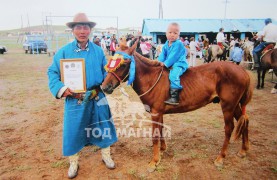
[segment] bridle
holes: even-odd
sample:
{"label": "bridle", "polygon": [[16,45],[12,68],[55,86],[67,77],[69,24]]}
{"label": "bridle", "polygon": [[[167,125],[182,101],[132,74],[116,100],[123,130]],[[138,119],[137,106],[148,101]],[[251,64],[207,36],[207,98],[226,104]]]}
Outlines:
{"label": "bridle", "polygon": [[[165,68],[162,67],[161,71],[156,81],[153,85],[152,87],[151,85],[151,88],[147,90],[147,91],[140,95],[137,96],[141,97],[145,95],[151,91],[156,85],[160,79],[163,72],[163,69]],[[121,83],[125,81],[124,80],[129,76],[129,72],[121,81],[121,79],[116,73],[112,72],[109,72],[119,81],[120,85],[118,86],[121,86]]]}
{"label": "bridle", "polygon": [[[112,74],[119,82],[119,86],[121,86],[121,83],[125,81],[128,76],[129,76],[129,81],[131,76],[133,79],[129,82],[127,83],[131,85],[134,80],[134,74],[130,74],[130,69],[129,70],[128,74],[122,79],[115,73],[115,70],[120,67],[120,64],[124,62],[121,62],[118,67],[117,65],[113,70],[109,70],[109,66],[107,64],[105,67],[106,71]],[[143,93],[144,94],[139,95],[139,97],[141,97],[150,92],[156,85],[160,79],[163,72],[164,67],[160,67],[162,68],[157,80],[156,81],[150,89]],[[123,55],[124,60],[125,58],[127,59],[131,59],[131,62],[135,61],[133,56],[131,56],[123,52],[117,52],[118,54]],[[135,66],[132,67],[129,68],[133,68],[135,69]],[[130,65],[132,66],[132,64]]]}
{"label": "bridle", "polygon": [[116,76],[117,81],[118,80],[120,84],[126,80],[126,79],[129,75],[129,72],[121,81],[121,79],[116,73],[112,72],[110,72],[115,78]]}

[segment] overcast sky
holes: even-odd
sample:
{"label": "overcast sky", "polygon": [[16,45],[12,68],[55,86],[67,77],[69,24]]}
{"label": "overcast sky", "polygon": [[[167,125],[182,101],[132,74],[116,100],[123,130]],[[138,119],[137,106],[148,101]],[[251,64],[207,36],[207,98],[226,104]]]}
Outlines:
{"label": "overcast sky", "polygon": [[[73,16],[79,12],[84,12],[89,16],[91,20],[96,22],[98,28],[113,27],[117,26],[117,16],[119,28],[134,27],[141,27],[144,18],[158,18],[159,12],[159,0],[0,0],[0,30],[4,30],[20,28],[23,24],[23,27],[27,27],[29,21],[30,26],[46,24],[46,15],[47,17],[47,23],[55,25],[63,25],[73,19],[71,18],[54,17],[57,16]],[[225,14],[225,0],[163,0],[163,17],[172,19],[185,18],[197,18],[201,19],[206,18],[212,18],[223,19]],[[269,17],[277,20],[277,0],[228,0],[226,11],[226,18],[267,18]]]}

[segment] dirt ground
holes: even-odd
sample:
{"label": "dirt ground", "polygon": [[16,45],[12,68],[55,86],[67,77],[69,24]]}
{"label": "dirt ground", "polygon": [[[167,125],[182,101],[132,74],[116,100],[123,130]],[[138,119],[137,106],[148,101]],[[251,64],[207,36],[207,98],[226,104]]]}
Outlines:
{"label": "dirt ground", "polygon": [[[255,90],[252,101],[247,107],[247,112],[250,117],[249,135],[250,141],[250,149],[246,158],[242,159],[235,155],[241,147],[241,141],[233,141],[229,144],[228,153],[225,159],[223,168],[219,169],[214,166],[213,162],[217,156],[223,144],[224,132],[224,126],[222,113],[219,104],[211,104],[198,110],[183,114],[166,115],[163,122],[171,128],[171,139],[167,140],[168,148],[155,172],[147,173],[147,165],[152,156],[151,139],[140,137],[128,137],[120,136],[119,141],[112,146],[112,154],[117,166],[116,170],[108,170],[101,161],[101,155],[97,147],[86,147],[81,151],[79,175],[76,179],[277,179],[277,94],[269,94],[273,85],[270,81],[272,76],[267,74],[264,90]],[[37,55],[24,54],[22,50],[12,50],[5,54],[0,56],[0,103],[0,179],[67,179],[68,159],[62,156],[63,100],[57,100],[49,93],[46,72],[53,58],[45,54]],[[139,124],[142,119],[150,120],[149,114],[141,110],[139,99],[130,87],[125,87],[126,92],[131,96],[127,99],[117,89],[113,95],[108,95],[117,129],[127,125],[121,121],[130,119],[132,123],[130,127],[137,128],[142,126],[149,128],[149,123]],[[131,103],[130,108],[124,109],[127,103]]]}

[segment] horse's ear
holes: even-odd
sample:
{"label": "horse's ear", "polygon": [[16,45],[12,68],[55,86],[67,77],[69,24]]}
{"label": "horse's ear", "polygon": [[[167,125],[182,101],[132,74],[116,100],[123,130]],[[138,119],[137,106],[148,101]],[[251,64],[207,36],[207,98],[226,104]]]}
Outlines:
{"label": "horse's ear", "polygon": [[123,51],[127,49],[128,49],[127,42],[125,37],[122,37],[120,40],[119,46],[122,51]]}
{"label": "horse's ear", "polygon": [[129,48],[128,53],[129,55],[133,55],[134,52],[137,46],[139,39],[137,39],[133,45]]}

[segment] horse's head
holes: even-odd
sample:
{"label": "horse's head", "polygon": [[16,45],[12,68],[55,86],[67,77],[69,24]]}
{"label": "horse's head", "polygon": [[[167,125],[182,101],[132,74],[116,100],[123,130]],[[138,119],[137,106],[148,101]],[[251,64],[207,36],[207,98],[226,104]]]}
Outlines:
{"label": "horse's head", "polygon": [[123,39],[120,43],[119,49],[117,49],[117,51],[114,56],[113,56],[109,59],[107,65],[105,66],[106,72],[107,70],[107,75],[103,82],[101,86],[103,91],[106,93],[111,94],[115,88],[119,86],[121,82],[125,82],[126,81],[128,76],[129,76],[129,72],[131,61],[130,57],[132,57],[138,41],[135,42],[132,47],[129,48],[126,44],[126,41]]}

